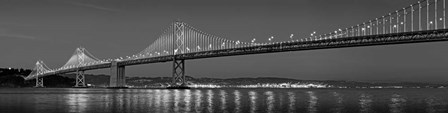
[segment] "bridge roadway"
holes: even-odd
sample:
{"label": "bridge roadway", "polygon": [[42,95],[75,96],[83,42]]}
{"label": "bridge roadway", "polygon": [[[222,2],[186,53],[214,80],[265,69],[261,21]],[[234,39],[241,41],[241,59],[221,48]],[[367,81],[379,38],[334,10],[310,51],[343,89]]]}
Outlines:
{"label": "bridge roadway", "polygon": [[[293,41],[281,43],[277,43],[268,45],[260,45],[248,47],[233,48],[229,49],[219,50],[204,51],[200,52],[186,53],[181,55],[177,55],[177,59],[191,60],[196,59],[219,57],[231,56],[244,55],[256,54],[273,53],[280,52],[297,51],[340,48],[353,47],[369,46],[382,45],[401,44],[412,43],[433,42],[440,41],[448,41],[448,29],[441,29],[437,30],[433,30],[421,31],[398,33],[384,34],[375,35],[359,36],[338,38],[322,40],[304,41]],[[152,57],[148,58],[134,59],[122,61],[117,61],[117,66],[126,66],[135,65],[173,61],[173,55],[169,55],[167,56]],[[100,64],[87,66],[76,68],[61,70],[45,74],[39,76],[45,76],[57,74],[61,74],[79,71],[93,70],[98,69],[107,68],[111,68],[111,63]],[[35,78],[27,78],[26,80],[33,79]]]}

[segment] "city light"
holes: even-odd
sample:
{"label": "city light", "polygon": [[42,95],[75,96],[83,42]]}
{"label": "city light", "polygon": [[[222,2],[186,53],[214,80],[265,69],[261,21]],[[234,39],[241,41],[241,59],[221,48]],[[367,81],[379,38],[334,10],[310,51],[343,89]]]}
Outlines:
{"label": "city light", "polygon": [[270,40],[274,39],[274,36],[270,36],[272,37],[268,38],[268,41],[272,41]]}

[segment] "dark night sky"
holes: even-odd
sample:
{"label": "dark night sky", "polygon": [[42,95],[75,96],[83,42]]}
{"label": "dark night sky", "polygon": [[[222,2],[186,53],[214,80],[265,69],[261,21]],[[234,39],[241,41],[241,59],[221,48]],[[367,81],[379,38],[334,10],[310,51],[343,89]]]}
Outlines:
{"label": "dark night sky", "polygon": [[[243,0],[124,0],[0,0],[0,46],[2,50],[0,57],[0,67],[19,67],[32,68],[36,61],[40,59],[53,69],[64,65],[71,55],[76,47],[83,46],[98,58],[115,58],[138,53],[154,41],[169,24],[177,19],[181,19],[186,22],[205,32],[233,40],[249,41],[256,37],[258,42],[266,42],[270,36],[275,36],[276,41],[288,40],[290,34],[294,34],[296,38],[309,36],[312,31],[319,33],[325,33],[367,21],[417,2],[417,0]],[[442,42],[430,43],[349,48],[281,53],[215,58],[186,61],[186,73],[195,77],[217,77],[221,78],[238,77],[258,77],[267,76],[284,77],[300,79],[335,80],[390,81],[419,81],[440,82],[448,80],[448,42]],[[161,63],[126,67],[128,76],[171,76],[172,63]],[[88,73],[109,73],[108,69],[94,71],[88,71]]]}

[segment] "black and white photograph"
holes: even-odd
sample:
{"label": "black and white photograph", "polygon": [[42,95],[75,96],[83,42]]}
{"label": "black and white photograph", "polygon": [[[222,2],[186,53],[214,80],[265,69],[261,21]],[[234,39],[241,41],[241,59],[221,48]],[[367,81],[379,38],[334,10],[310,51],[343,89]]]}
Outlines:
{"label": "black and white photograph", "polygon": [[448,30],[446,0],[0,0],[0,113],[448,113]]}

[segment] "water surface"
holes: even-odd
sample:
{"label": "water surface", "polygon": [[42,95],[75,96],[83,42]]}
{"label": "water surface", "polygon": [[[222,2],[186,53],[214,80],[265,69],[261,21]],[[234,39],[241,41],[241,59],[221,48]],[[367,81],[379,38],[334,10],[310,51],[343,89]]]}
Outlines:
{"label": "water surface", "polygon": [[220,113],[277,113],[281,112],[290,113],[393,113],[441,113],[448,112],[448,89],[193,89],[185,90],[151,89],[90,89],[60,88],[26,88],[24,89],[0,89],[0,113],[24,112],[28,113],[39,112],[53,113],[70,112],[88,112],[103,113],[126,112],[131,113],[135,112],[150,113],[160,113],[189,112],[196,113],[200,112],[209,113],[213,112]]}

